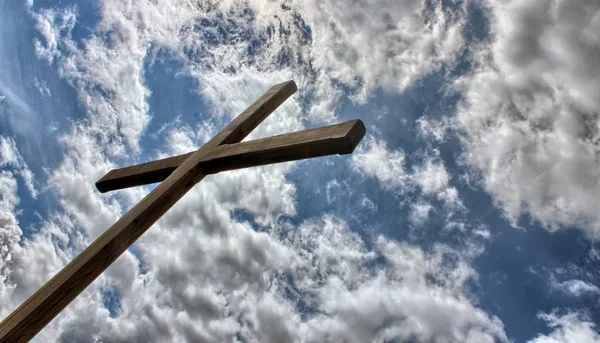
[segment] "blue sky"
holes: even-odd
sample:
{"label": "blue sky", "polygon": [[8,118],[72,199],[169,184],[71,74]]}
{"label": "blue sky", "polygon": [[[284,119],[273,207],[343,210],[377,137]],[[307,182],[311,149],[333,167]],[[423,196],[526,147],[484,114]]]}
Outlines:
{"label": "blue sky", "polygon": [[444,342],[600,342],[597,324],[600,320],[600,257],[597,244],[600,234],[598,166],[600,65],[594,53],[599,48],[600,6],[592,1],[466,1],[294,2],[145,2],[133,4],[110,1],[0,2],[0,318],[7,315],[146,194],[153,186],[100,194],[93,183],[110,169],[190,151],[200,146],[272,85],[293,78],[300,90],[256,129],[250,139],[360,118],[368,132],[355,153],[219,174],[203,180],[37,337],[39,341],[89,342],[169,341]]}

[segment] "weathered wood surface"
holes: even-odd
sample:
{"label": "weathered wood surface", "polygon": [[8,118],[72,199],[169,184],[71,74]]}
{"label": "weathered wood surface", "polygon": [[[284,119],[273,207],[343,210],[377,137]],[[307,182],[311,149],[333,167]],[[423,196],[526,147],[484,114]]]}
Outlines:
{"label": "weathered wood surface", "polygon": [[[359,120],[352,120],[344,123],[286,134],[245,142],[234,144],[221,145],[215,148],[200,161],[199,167],[205,174],[213,174],[223,171],[278,163],[336,154],[348,154],[353,151],[365,134],[364,124]],[[104,192],[163,181],[184,161],[193,153],[189,153],[151,162],[110,171],[95,184],[99,192]]]}
{"label": "weathered wood surface", "polygon": [[176,170],[102,235],[13,312],[0,323],[0,342],[25,342],[30,340],[71,302],[126,250],[154,223],[188,191],[207,175],[198,167],[204,159],[216,146],[237,143],[245,137],[284,101],[298,89],[292,80],[273,87],[206,144],[184,160]]}

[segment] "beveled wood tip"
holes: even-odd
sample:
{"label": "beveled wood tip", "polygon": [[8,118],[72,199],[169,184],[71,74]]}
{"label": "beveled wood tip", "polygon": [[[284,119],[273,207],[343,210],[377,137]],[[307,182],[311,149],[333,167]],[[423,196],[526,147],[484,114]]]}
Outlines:
{"label": "beveled wood tip", "polygon": [[105,193],[113,189],[106,187],[107,182],[111,172],[112,172],[112,170],[107,173],[101,178],[97,181],[96,181],[95,185],[97,189],[100,193]]}
{"label": "beveled wood tip", "polygon": [[108,190],[103,187],[101,182],[99,181],[95,183],[95,185],[97,189],[100,193],[105,193],[109,191],[110,190]]}
{"label": "beveled wood tip", "polygon": [[293,94],[298,90],[298,89],[296,84],[294,80],[290,80],[283,82],[272,87],[276,88],[274,87],[288,88],[292,95]]}
{"label": "beveled wood tip", "polygon": [[366,128],[364,124],[360,119],[356,119],[349,122],[349,123],[353,123],[351,127],[345,135],[346,144],[346,148],[344,152],[339,154],[348,154],[352,153],[364,137],[366,133]]}

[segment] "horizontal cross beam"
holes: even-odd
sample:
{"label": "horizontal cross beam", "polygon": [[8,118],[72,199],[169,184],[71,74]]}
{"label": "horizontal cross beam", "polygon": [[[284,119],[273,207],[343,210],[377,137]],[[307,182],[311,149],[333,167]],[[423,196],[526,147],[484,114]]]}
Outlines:
{"label": "horizontal cross beam", "polygon": [[[336,154],[351,154],[365,134],[365,125],[359,120],[352,120],[345,123],[307,130],[239,143],[222,145],[216,147],[200,161],[199,167],[205,174],[213,174],[224,171],[291,161]],[[133,166],[112,170],[95,183],[97,188],[100,192],[106,192],[124,188],[160,182],[167,178],[179,165],[189,157],[192,153],[185,154]]]}

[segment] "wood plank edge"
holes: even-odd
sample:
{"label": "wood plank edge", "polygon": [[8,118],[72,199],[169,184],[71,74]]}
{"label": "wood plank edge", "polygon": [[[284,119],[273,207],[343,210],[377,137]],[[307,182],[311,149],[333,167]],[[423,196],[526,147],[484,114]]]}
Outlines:
{"label": "wood plank edge", "polygon": [[339,153],[339,155],[351,154],[362,140],[366,133],[366,128],[364,124],[360,119],[356,119],[351,122],[354,122],[350,129],[344,137],[345,143],[345,147],[344,151]]}

